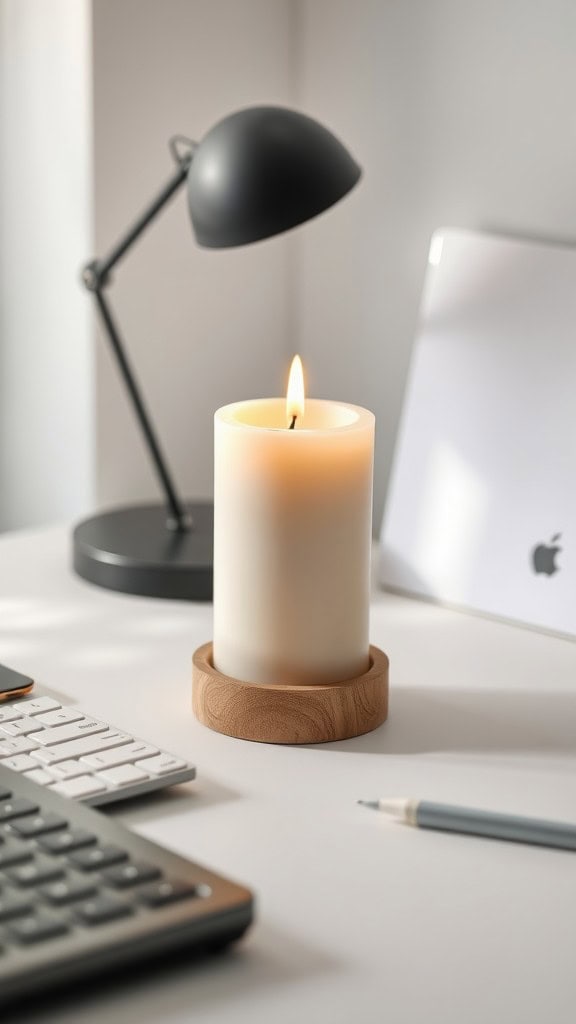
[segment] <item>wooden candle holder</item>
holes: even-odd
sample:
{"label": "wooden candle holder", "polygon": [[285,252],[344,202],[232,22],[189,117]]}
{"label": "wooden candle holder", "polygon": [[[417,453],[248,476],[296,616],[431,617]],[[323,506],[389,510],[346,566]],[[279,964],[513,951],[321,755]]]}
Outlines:
{"label": "wooden candle holder", "polygon": [[280,744],[321,743],[354,737],[372,731],[387,719],[389,658],[378,647],[370,646],[370,668],[363,675],[339,683],[311,685],[260,684],[241,681],[218,672],[212,664],[212,643],[207,643],[196,650],[193,659],[193,710],[199,721],[215,731],[241,739]]}

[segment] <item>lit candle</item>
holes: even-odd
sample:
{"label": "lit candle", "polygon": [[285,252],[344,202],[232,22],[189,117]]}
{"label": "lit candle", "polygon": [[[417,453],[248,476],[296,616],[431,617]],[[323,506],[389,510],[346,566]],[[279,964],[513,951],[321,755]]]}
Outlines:
{"label": "lit candle", "polygon": [[220,672],[247,682],[301,684],[333,683],[361,675],[369,669],[369,609],[374,415],[363,408],[329,401],[305,400],[300,360],[295,357],[287,397],[240,402],[220,408],[215,415],[214,667]]}

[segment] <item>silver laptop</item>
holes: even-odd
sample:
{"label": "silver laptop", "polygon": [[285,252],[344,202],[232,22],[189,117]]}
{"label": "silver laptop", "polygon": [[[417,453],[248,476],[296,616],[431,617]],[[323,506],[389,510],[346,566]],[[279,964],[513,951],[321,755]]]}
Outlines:
{"label": "silver laptop", "polygon": [[380,576],[384,586],[564,634],[576,635],[576,250],[458,230],[437,231],[431,242],[419,327],[405,399],[382,530]]}

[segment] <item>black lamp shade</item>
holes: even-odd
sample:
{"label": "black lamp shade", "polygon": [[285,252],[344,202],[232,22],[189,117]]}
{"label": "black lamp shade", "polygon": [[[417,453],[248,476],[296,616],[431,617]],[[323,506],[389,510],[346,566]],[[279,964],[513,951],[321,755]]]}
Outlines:
{"label": "black lamp shade", "polygon": [[315,120],[295,111],[279,107],[252,107],[229,115],[213,127],[199,143],[188,176],[188,194],[191,219],[198,244],[210,248],[234,247],[264,239],[301,224],[330,207],[349,192],[361,177],[361,169],[338,139]]}

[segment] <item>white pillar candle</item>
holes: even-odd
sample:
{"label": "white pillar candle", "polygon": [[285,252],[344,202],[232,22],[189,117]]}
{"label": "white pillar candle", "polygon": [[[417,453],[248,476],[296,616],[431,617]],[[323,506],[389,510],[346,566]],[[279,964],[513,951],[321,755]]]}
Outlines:
{"label": "white pillar candle", "polygon": [[365,409],[330,401],[309,400],[294,429],[288,429],[286,399],[276,398],[241,402],[220,408],[215,415],[214,654],[215,669],[237,679],[259,683],[313,684],[337,682],[363,674],[369,667],[369,611],[374,415]]}

